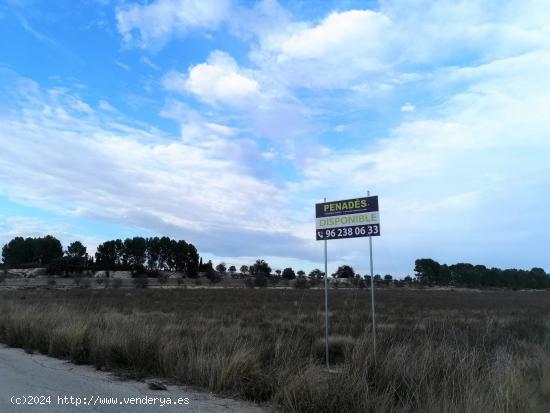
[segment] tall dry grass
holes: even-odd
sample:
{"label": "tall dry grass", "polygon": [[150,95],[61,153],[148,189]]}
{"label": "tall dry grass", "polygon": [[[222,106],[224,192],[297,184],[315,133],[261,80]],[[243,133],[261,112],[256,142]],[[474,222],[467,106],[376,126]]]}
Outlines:
{"label": "tall dry grass", "polygon": [[131,374],[137,376],[156,375],[209,389],[217,393],[268,403],[277,410],[291,412],[541,412],[550,410],[550,324],[546,321],[550,308],[550,294],[543,292],[451,292],[398,290],[379,292],[378,352],[374,361],[369,316],[369,291],[331,291],[331,356],[335,371],[327,373],[324,367],[324,300],[322,291],[266,290],[110,290],[96,291],[84,290],[7,292],[0,293],[0,341],[9,345]]}

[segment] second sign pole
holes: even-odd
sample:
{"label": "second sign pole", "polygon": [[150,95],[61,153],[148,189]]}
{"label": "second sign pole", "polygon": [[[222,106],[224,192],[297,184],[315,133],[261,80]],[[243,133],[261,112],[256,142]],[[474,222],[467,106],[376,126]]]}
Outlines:
{"label": "second sign pole", "polygon": [[[327,370],[330,371],[329,362],[329,330],[328,297],[328,273],[327,269],[328,265],[327,256],[327,241],[325,238],[324,242],[325,274],[325,340],[326,356],[326,360]],[[326,202],[326,198],[324,198],[324,202]]]}
{"label": "second sign pole", "polygon": [[[375,317],[375,304],[374,281],[373,263],[372,244],[372,238],[373,237],[369,236],[369,241],[370,263],[371,287],[371,302],[372,322],[373,344],[373,351],[374,361],[376,364],[376,340]],[[370,191],[367,191],[367,196],[370,196]]]}

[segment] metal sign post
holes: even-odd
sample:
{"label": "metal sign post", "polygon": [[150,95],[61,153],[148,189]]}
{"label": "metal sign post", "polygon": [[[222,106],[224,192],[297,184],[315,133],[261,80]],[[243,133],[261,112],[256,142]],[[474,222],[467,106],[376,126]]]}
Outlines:
{"label": "metal sign post", "polygon": [[[326,360],[327,370],[330,370],[329,363],[329,315],[328,310],[329,312],[328,305],[328,273],[327,266],[328,268],[327,262],[328,264],[327,257],[327,241],[325,238],[324,243],[325,273],[325,333],[325,340]],[[327,198],[324,198],[325,203]]]}
{"label": "metal sign post", "polygon": [[[374,360],[376,364],[376,341],[375,318],[375,304],[374,281],[373,263],[372,244],[372,236],[369,236],[369,241],[370,263],[371,285],[371,305],[372,321],[373,343],[373,350]],[[367,195],[370,196],[370,191],[367,191]]]}
{"label": "metal sign post", "polygon": [[329,325],[328,292],[327,245],[327,240],[335,239],[365,237],[369,238],[371,286],[372,319],[374,360],[376,361],[375,303],[374,298],[374,279],[372,249],[372,236],[380,236],[380,226],[378,200],[378,196],[370,196],[370,191],[367,191],[367,197],[328,202],[324,197],[324,202],[316,204],[316,240],[324,240],[325,264],[325,344],[327,369],[329,369]]}

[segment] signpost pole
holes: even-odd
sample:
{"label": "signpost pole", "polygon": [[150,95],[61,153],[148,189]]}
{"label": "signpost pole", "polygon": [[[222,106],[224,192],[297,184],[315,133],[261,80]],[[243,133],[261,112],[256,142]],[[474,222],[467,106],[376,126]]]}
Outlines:
{"label": "signpost pole", "polygon": [[[375,317],[375,305],[374,282],[373,262],[372,245],[372,236],[368,236],[369,240],[370,264],[371,286],[371,304],[372,322],[373,344],[373,348],[374,360],[376,363],[376,340]],[[367,196],[370,196],[370,191],[367,191]]]}
{"label": "signpost pole", "polygon": [[[328,275],[327,266],[328,268],[327,261],[327,241],[325,238],[324,243],[324,250],[325,268],[324,266],[325,272],[325,330],[325,341],[326,359],[327,371],[331,370],[330,369],[329,364],[329,330],[328,297]],[[326,202],[326,196],[323,201]]]}

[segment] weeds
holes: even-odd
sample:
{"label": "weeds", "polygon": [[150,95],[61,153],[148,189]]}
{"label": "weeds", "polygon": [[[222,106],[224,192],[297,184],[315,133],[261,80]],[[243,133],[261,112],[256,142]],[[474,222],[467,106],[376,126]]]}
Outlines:
{"label": "weeds", "polygon": [[331,291],[330,340],[332,372],[328,374],[324,366],[324,296],[321,290],[221,290],[76,289],[68,291],[6,291],[0,293],[0,340],[9,345],[114,370],[122,369],[136,376],[162,376],[231,396],[270,403],[283,412],[464,412],[517,412],[546,411],[550,408],[547,385],[550,381],[550,353],[549,324],[546,320],[550,307],[550,294],[543,292],[472,292],[392,290],[378,292],[378,330],[376,363],[373,357],[368,291]]}

